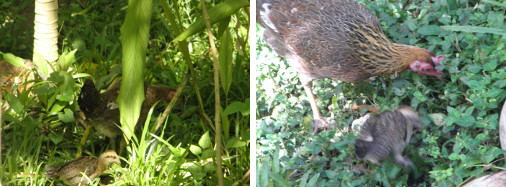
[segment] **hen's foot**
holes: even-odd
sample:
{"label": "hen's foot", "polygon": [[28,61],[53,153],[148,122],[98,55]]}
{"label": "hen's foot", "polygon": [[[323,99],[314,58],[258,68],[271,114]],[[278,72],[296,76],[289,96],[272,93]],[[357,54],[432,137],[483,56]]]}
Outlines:
{"label": "hen's foot", "polygon": [[319,119],[314,119],[314,128],[313,135],[315,135],[324,130],[329,129],[329,125],[326,119],[321,118]]}

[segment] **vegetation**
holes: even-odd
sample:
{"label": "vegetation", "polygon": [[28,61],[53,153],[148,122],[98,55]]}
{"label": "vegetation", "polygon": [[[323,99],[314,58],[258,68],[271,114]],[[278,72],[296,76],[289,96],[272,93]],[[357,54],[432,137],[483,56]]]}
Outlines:
{"label": "vegetation", "polygon": [[[96,179],[93,184],[108,183],[115,185],[219,185],[217,174],[223,171],[224,185],[249,185],[249,179],[249,79],[249,39],[249,1],[205,1],[210,17],[221,19],[211,19],[211,29],[218,54],[211,53],[211,45],[204,27],[194,28],[197,23],[204,23],[201,1],[153,1],[150,27],[144,67],[144,82],[183,89],[176,103],[154,105],[143,129],[137,131],[126,146],[126,153],[121,157],[122,164],[113,166],[101,180]],[[32,72],[35,78],[28,76],[19,76],[20,84],[2,85],[0,127],[0,185],[60,185],[62,181],[46,179],[44,168],[48,165],[59,165],[74,158],[85,128],[77,122],[79,107],[76,100],[85,78],[92,77],[99,89],[104,89],[122,75],[122,44],[120,40],[120,29],[124,23],[128,6],[127,1],[59,1],[59,47],[61,56],[47,80],[41,79],[36,70]],[[5,22],[0,24],[0,35],[5,36],[0,43],[0,61],[5,60],[21,66],[31,66],[20,58],[30,59],[32,55],[33,41],[33,16],[24,13],[33,11],[33,4],[22,1],[0,3],[0,16]],[[84,155],[98,155],[108,149],[107,141],[92,132],[84,148]],[[213,54],[220,59],[220,82],[215,82],[215,73],[218,68],[213,69]],[[215,11],[216,6],[236,7],[225,12]],[[187,28],[193,30],[177,42],[172,41],[181,33],[187,33]],[[218,159],[216,150],[217,144],[222,145]],[[222,168],[216,167],[217,160],[222,160]],[[216,92],[222,102],[215,102]],[[162,115],[164,110],[169,111],[168,115]],[[216,132],[220,125],[222,132]],[[218,139],[214,139],[218,134],[222,136]],[[214,118],[215,114],[221,118]]]}
{"label": "vegetation", "polygon": [[[295,69],[269,49],[259,34],[257,36],[257,122],[257,173],[256,180],[260,186],[456,186],[467,180],[504,169],[504,161],[498,135],[498,120],[501,106],[506,98],[506,43],[505,4],[493,0],[481,1],[471,0],[459,1],[453,0],[433,1],[411,0],[389,1],[363,1],[379,19],[386,34],[393,42],[419,46],[446,57],[441,66],[445,77],[441,80],[428,76],[421,76],[411,71],[404,72],[395,77],[377,77],[374,81],[351,84],[328,79],[313,81],[313,89],[323,116],[328,117],[330,122],[336,128],[312,136],[312,115],[310,105],[300,84]],[[352,103],[373,105],[380,111],[396,108],[400,104],[409,105],[416,109],[422,117],[425,129],[416,133],[403,153],[410,157],[416,168],[411,170],[402,167],[392,159],[386,160],[379,166],[358,159],[354,151],[354,140],[356,136],[350,129],[352,121],[365,114],[367,109],[356,111],[350,110]],[[262,32],[262,28],[257,25],[257,34]]]}

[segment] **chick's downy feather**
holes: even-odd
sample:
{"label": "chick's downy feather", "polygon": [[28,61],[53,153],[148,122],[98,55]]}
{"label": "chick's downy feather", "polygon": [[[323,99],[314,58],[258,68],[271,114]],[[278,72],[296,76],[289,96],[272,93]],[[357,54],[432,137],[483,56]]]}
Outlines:
{"label": "chick's downy feather", "polygon": [[115,151],[109,150],[101,154],[99,158],[92,156],[86,156],[77,158],[73,160],[69,161],[58,167],[51,165],[47,166],[45,170],[47,178],[59,178],[63,180],[65,184],[76,186],[77,185],[84,185],[93,180],[97,177],[101,175],[108,166],[114,163],[120,164],[119,158]]}
{"label": "chick's downy feather", "polygon": [[413,127],[424,129],[421,120],[416,111],[414,111],[411,107],[405,106],[401,106],[396,110],[388,110],[376,115],[372,115],[364,122],[360,128],[359,135],[355,141],[355,150],[358,157],[372,162],[379,165],[379,161],[389,156],[393,152],[396,161],[402,165],[408,167],[412,167],[413,165],[409,158],[401,156],[405,147],[409,144],[413,131]]}

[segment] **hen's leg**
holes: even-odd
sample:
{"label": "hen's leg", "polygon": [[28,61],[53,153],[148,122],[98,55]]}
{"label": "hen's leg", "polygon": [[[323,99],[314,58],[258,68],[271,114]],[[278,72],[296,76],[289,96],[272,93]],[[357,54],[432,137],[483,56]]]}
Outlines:
{"label": "hen's leg", "polygon": [[299,77],[303,86],[307,96],[308,96],[309,100],[313,112],[315,127],[315,131],[314,129],[313,135],[317,134],[319,131],[319,129],[328,127],[328,124],[321,114],[317,106],[316,102],[315,97],[312,91],[312,81],[313,79],[301,73]]}

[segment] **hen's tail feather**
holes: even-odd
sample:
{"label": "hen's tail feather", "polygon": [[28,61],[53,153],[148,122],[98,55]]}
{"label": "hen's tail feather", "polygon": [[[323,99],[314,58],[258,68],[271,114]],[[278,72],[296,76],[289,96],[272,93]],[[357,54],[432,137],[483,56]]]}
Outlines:
{"label": "hen's tail feather", "polygon": [[53,165],[48,165],[50,166],[47,166],[45,170],[46,176],[48,178],[56,178],[57,176],[56,177],[55,173],[58,168],[59,167],[57,167]]}

